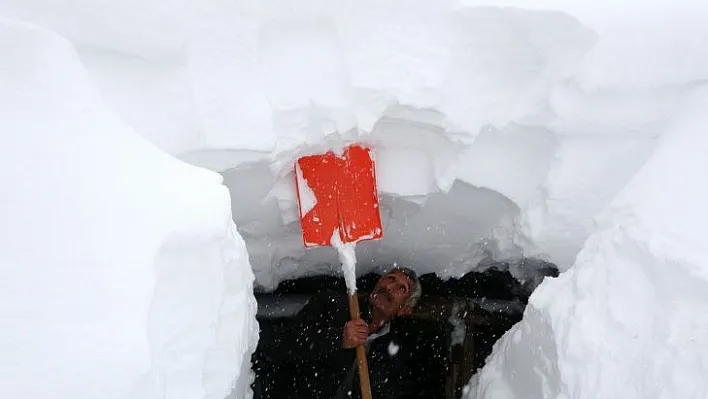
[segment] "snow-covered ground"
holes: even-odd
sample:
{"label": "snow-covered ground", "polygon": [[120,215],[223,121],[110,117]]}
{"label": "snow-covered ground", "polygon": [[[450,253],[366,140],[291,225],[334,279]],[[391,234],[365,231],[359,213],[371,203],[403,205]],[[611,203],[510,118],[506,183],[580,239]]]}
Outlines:
{"label": "snow-covered ground", "polygon": [[6,137],[0,149],[4,183],[2,289],[0,346],[7,383],[0,384],[1,397],[200,397],[247,396],[249,355],[257,340],[252,283],[269,290],[284,279],[312,273],[337,272],[337,255],[330,247],[304,251],[297,222],[293,162],[299,156],[359,140],[375,148],[385,239],[357,245],[358,273],[364,273],[387,261],[446,276],[462,275],[486,257],[542,256],[568,272],[543,284],[532,298],[524,319],[499,344],[469,395],[488,398],[571,397],[695,398],[707,396],[705,285],[708,277],[703,229],[701,175],[705,142],[701,137],[708,70],[708,7],[699,2],[605,2],[441,0],[286,1],[80,0],[58,3],[44,0],[0,1],[0,125]]}

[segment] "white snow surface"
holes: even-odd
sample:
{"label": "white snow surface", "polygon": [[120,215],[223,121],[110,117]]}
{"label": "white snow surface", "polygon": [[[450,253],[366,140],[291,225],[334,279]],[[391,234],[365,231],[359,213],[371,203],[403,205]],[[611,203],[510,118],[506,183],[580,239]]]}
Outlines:
{"label": "white snow surface", "polygon": [[[5,187],[2,300],[0,314],[10,327],[1,329],[0,342],[8,384],[0,386],[2,397],[223,397],[234,381],[234,397],[247,397],[249,354],[256,342],[251,272],[260,288],[273,289],[283,279],[318,273],[341,273],[334,248],[303,249],[292,168],[297,157],[358,141],[374,147],[385,239],[356,245],[357,275],[394,262],[446,277],[463,275],[484,259],[541,255],[567,272],[543,284],[533,296],[523,321],[504,337],[468,394],[483,398],[584,397],[669,398],[707,397],[705,351],[705,257],[702,176],[705,141],[699,131],[706,103],[701,88],[708,79],[708,7],[703,2],[515,0],[316,0],[288,1],[162,0],[149,2],[7,0],[1,1],[0,109],[5,145],[1,148]],[[218,176],[176,161],[171,156],[221,173],[231,195],[231,212]]]}
{"label": "white snow surface", "polygon": [[0,18],[0,47],[3,51],[0,72],[0,129],[5,137],[0,150],[3,190],[0,265],[2,270],[0,312],[1,398],[223,398],[232,392],[245,398],[250,377],[250,356],[257,338],[251,271],[245,247],[231,219],[229,195],[218,174],[183,163],[145,141],[105,106],[70,43],[46,29]]}
{"label": "white snow surface", "polygon": [[315,208],[317,204],[317,199],[314,192],[310,186],[308,181],[303,177],[301,168],[296,162],[295,167],[297,182],[297,188],[299,199],[298,203],[301,217],[303,217],[308,214],[311,210]]}
{"label": "white snow surface", "polygon": [[701,132],[708,122],[708,86],[696,90],[686,101],[682,111],[666,130],[653,156],[599,217],[599,226],[586,242],[573,267],[556,279],[546,281],[532,296],[523,319],[497,343],[494,353],[481,373],[477,390],[468,397],[513,398],[586,398],[615,397],[648,398],[708,398],[708,387],[704,378],[708,370],[708,316],[703,310],[708,302],[708,247],[705,241],[708,214],[703,211],[708,192],[700,182],[707,167],[708,137]]}
{"label": "white snow surface", "polygon": [[339,233],[339,229],[335,229],[332,236],[330,243],[336,250],[338,254],[347,289],[350,296],[355,295],[357,290],[356,285],[356,254],[355,250],[356,246],[356,242],[350,242],[346,243],[342,241]]}

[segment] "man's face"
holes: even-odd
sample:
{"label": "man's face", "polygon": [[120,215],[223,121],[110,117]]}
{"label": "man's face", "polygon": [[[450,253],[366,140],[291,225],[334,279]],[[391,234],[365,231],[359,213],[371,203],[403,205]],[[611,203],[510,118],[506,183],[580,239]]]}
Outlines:
{"label": "man's face", "polygon": [[394,271],[381,277],[369,297],[371,305],[383,313],[390,317],[408,314],[412,312],[412,308],[405,304],[412,294],[414,287],[414,281],[400,271]]}

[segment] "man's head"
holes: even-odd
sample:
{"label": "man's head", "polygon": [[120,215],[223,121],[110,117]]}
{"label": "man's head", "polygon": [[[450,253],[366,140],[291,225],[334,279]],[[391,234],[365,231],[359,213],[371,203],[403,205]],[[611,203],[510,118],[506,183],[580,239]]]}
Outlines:
{"label": "man's head", "polygon": [[410,314],[419,300],[422,293],[422,288],[415,272],[409,268],[396,267],[385,274],[381,276],[369,297],[370,304],[389,318]]}

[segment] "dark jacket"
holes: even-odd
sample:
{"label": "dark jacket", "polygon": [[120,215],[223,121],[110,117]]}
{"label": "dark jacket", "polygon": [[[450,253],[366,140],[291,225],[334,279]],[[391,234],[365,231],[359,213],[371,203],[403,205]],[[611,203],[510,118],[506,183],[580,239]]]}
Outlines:
{"label": "dark jacket", "polygon": [[[296,317],[294,322],[281,333],[268,348],[263,348],[264,355],[272,362],[278,363],[283,371],[277,376],[280,380],[277,385],[281,387],[280,398],[324,399],[360,397],[359,378],[355,360],[355,349],[342,349],[343,328],[349,318],[347,293],[325,292],[312,298]],[[420,398],[433,399],[441,397],[445,381],[443,367],[445,354],[439,345],[433,345],[429,335],[423,334],[414,319],[396,318],[390,322],[390,332],[370,342],[367,357],[373,398]],[[362,318],[370,323],[370,308],[364,295],[359,297]]]}

